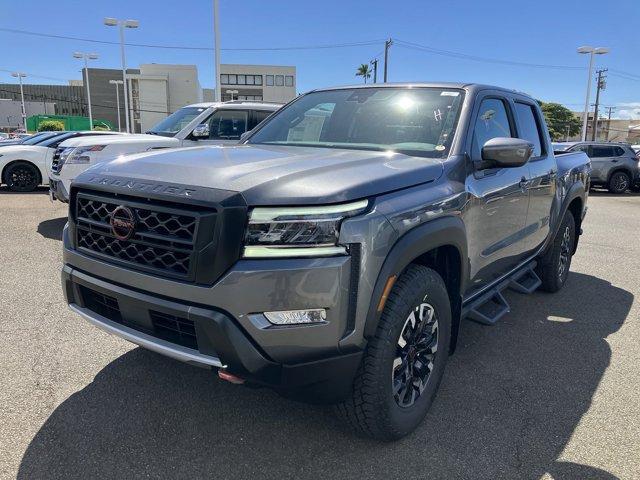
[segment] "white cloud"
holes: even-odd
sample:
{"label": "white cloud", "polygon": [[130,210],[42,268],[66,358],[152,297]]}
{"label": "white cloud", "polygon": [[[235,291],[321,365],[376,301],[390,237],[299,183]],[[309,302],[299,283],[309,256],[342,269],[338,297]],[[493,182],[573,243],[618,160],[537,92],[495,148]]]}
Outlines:
{"label": "white cloud", "polygon": [[618,119],[640,119],[640,102],[630,102],[626,103],[620,103],[616,104],[616,109],[614,117]]}

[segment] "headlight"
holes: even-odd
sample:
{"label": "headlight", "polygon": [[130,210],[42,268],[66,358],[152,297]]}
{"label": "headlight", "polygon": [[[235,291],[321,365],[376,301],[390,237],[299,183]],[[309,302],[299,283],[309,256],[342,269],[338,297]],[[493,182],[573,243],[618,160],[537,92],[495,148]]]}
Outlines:
{"label": "headlight", "polygon": [[[90,163],[90,157],[84,154],[88,152],[102,151],[107,145],[92,145],[94,146],[77,147],[73,148],[67,155],[67,156],[64,160],[64,164],[85,164]],[[62,154],[61,159],[62,161]]]}
{"label": "headlight", "polygon": [[251,258],[286,257],[332,256],[346,253],[346,247],[338,245],[339,230],[342,220],[364,212],[368,205],[367,199],[347,204],[311,207],[254,208],[251,213],[245,240],[244,257]]}

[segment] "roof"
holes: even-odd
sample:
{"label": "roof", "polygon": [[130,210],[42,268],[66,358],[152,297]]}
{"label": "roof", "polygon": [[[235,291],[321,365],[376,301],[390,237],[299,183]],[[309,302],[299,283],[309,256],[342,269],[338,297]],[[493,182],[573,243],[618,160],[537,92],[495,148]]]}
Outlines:
{"label": "roof", "polygon": [[253,108],[271,109],[275,111],[283,105],[279,103],[266,102],[252,101],[230,101],[228,102],[205,102],[188,105],[184,107],[208,108],[215,107],[222,107],[234,109]]}
{"label": "roof", "polygon": [[431,88],[456,89],[463,89],[469,91],[475,92],[483,90],[497,90],[515,94],[523,95],[529,97],[530,95],[516,90],[497,86],[473,83],[453,82],[407,82],[397,83],[389,82],[387,83],[362,84],[339,86],[315,89],[312,91],[322,91],[346,89],[363,88],[422,88],[427,87]]}

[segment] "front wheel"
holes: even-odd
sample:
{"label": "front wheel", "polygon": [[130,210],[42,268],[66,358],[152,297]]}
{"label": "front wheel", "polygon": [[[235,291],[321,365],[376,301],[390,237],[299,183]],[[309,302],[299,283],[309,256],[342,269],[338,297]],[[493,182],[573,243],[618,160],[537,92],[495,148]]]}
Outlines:
{"label": "front wheel", "polygon": [[420,265],[411,265],[398,279],[388,298],[375,335],[369,342],[362,363],[355,380],[352,396],[337,407],[339,413],[358,431],[376,439],[384,441],[396,440],[413,431],[422,421],[433,401],[443,375],[447,359],[451,333],[451,309],[448,294],[442,278],[433,270]]}
{"label": "front wheel", "polygon": [[627,173],[622,171],[614,172],[609,181],[608,188],[609,192],[615,194],[621,194],[626,192],[626,190],[631,186],[631,181],[630,177]]}
{"label": "front wheel", "polygon": [[5,174],[5,181],[10,191],[17,192],[29,192],[35,190],[40,183],[40,175],[37,168],[33,164],[26,162],[16,162],[8,167]]}

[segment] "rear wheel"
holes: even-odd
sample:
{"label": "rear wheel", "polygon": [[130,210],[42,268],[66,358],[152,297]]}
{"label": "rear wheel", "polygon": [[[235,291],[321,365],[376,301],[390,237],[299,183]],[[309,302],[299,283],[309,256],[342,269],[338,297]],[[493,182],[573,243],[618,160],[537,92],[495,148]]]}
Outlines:
{"label": "rear wheel", "polygon": [[414,430],[425,416],[433,401],[443,375],[448,355],[451,331],[451,311],[448,294],[443,279],[434,271],[421,265],[412,265],[400,276],[390,294],[375,335],[369,342],[363,361],[355,380],[352,397],[338,406],[338,412],[358,431],[379,440],[388,441],[399,439]]}
{"label": "rear wheel", "polygon": [[4,181],[10,190],[16,192],[29,192],[35,190],[40,183],[40,175],[38,169],[33,164],[26,162],[16,162],[8,167],[5,172],[5,176]]}
{"label": "rear wheel", "polygon": [[560,227],[549,250],[545,254],[539,261],[536,271],[542,280],[541,290],[553,293],[559,291],[564,285],[568,277],[575,243],[575,221],[571,212],[567,211],[564,216]]}
{"label": "rear wheel", "polygon": [[609,192],[616,194],[621,194],[626,192],[626,190],[631,186],[631,181],[630,177],[627,173],[622,171],[617,172],[613,173],[609,181],[608,188]]}

